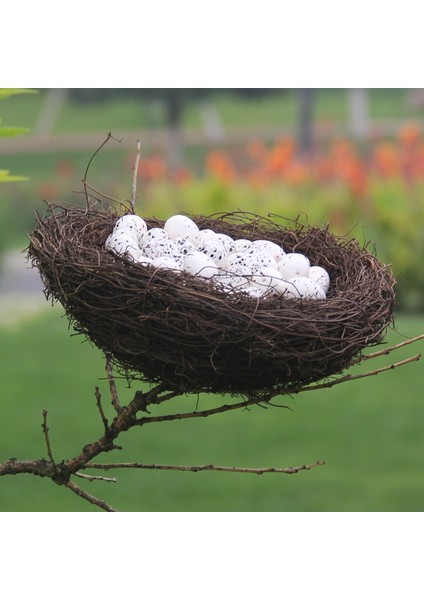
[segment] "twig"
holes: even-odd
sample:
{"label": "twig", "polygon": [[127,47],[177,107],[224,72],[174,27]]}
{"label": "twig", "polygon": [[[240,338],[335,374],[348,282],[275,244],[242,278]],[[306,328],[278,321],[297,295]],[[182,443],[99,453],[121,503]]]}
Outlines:
{"label": "twig", "polygon": [[91,481],[100,480],[98,481],[113,482],[117,482],[117,479],[114,477],[110,478],[101,476],[95,476],[84,474],[76,471],[75,476]]}
{"label": "twig", "polygon": [[88,493],[71,481],[66,483],[66,487],[82,498],[108,512],[118,512],[105,502]]}
{"label": "twig", "polygon": [[107,137],[104,141],[97,149],[93,154],[90,159],[87,165],[82,182],[83,182],[86,199],[87,207],[89,203],[89,199],[88,197],[86,181],[89,169],[93,160],[97,154],[110,139],[114,139],[114,140],[119,142],[123,140],[118,140],[112,136],[111,132],[107,133]]}
{"label": "twig", "polygon": [[132,191],[131,206],[131,210],[134,214],[135,210],[136,194],[137,182],[137,178],[139,165],[140,155],[140,140],[137,140],[137,151],[136,158],[133,170]]}
{"label": "twig", "polygon": [[310,470],[315,467],[324,465],[325,461],[318,461],[308,465],[304,465],[297,467],[292,467],[276,468],[272,467],[262,468],[251,468],[235,467],[219,466],[210,464],[195,466],[173,465],[153,464],[131,463],[111,463],[107,464],[97,463],[87,463],[83,468],[90,468],[108,470],[118,468],[158,470],[188,471],[192,472],[207,471],[216,471],[233,472],[257,474],[259,475],[267,473],[275,473],[294,474],[306,470]]}
{"label": "twig", "polygon": [[48,456],[50,460],[50,461],[53,466],[55,473],[57,472],[57,467],[53,457],[48,433],[49,432],[49,428],[47,426],[47,418],[48,412],[45,408],[42,412],[43,416],[43,420],[42,427],[45,439],[47,450]]}
{"label": "twig", "polygon": [[103,424],[104,425],[105,433],[107,433],[108,429],[108,421],[104,413],[101,403],[101,395],[98,387],[96,385],[95,390],[96,403],[100,413]]}
{"label": "twig", "polygon": [[381,356],[387,355],[393,351],[403,347],[420,340],[424,338],[424,334],[414,337],[395,345],[391,346],[379,351],[372,353],[360,356],[357,361],[358,363],[366,360]]}
{"label": "twig", "polygon": [[300,392],[311,391],[319,389],[330,388],[338,384],[363,378],[376,375],[380,373],[388,371],[406,365],[406,364],[420,360],[421,354],[416,355],[408,358],[393,364],[385,366],[375,370],[362,373],[354,375],[348,374],[347,375],[331,381],[322,384],[312,385],[296,390],[296,393]]}
{"label": "twig", "polygon": [[222,405],[218,407],[201,411],[195,411],[187,413],[180,413],[168,415],[162,415],[147,417],[143,417],[135,421],[135,425],[143,425],[148,423],[177,420],[192,418],[200,418],[222,413],[247,407],[251,405],[256,404],[260,401],[256,398],[252,398],[234,404],[226,405]]}
{"label": "twig", "polygon": [[123,410],[119,402],[118,397],[116,385],[114,378],[113,373],[112,359],[110,353],[105,353],[106,361],[106,371],[109,383],[110,390],[111,396],[111,402],[113,406],[118,414]]}

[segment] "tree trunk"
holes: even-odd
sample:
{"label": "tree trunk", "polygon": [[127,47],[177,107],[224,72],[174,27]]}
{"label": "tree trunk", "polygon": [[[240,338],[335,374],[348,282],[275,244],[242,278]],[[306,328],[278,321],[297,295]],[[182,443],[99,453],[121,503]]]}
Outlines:
{"label": "tree trunk", "polygon": [[307,158],[311,156],[313,147],[313,90],[309,88],[307,89],[299,89],[299,109],[298,132],[298,137],[299,151],[302,156]]}

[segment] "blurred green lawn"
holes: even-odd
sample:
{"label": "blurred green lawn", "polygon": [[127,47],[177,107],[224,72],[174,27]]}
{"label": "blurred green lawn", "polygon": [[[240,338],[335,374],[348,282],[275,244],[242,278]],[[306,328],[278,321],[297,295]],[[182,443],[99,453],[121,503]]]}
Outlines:
{"label": "blurred green lawn", "polygon": [[[165,111],[157,104],[155,109],[147,103],[131,98],[118,97],[101,104],[79,104],[67,98],[61,110],[54,128],[54,133],[84,132],[97,131],[104,133],[108,130],[154,128],[165,126]],[[279,125],[283,124],[292,125],[296,122],[298,111],[298,91],[294,89],[286,89],[272,96],[261,98],[241,98],[222,91],[212,98],[224,126]],[[369,104],[370,116],[377,119],[394,118],[415,118],[422,115],[422,109],[409,106],[407,102],[408,89],[386,88],[369,89]],[[4,125],[16,125],[34,128],[39,113],[45,96],[45,90],[41,90],[37,95],[16,96],[2,101],[0,108]],[[329,123],[346,122],[348,115],[348,101],[346,89],[315,89],[316,102],[314,109],[316,120]],[[201,127],[201,119],[198,102],[191,102],[185,108],[183,114],[183,125],[187,127]]]}
{"label": "blurred green lawn", "polygon": [[[421,511],[424,503],[424,404],[422,400],[423,364],[414,363],[397,370],[330,389],[282,400],[294,410],[259,408],[187,421],[154,424],[125,433],[120,440],[125,449],[100,457],[104,461],[131,461],[177,464],[198,464],[211,463],[234,466],[291,466],[325,459],[325,466],[291,476],[274,474],[256,475],[207,472],[191,473],[156,471],[116,471],[118,483],[82,482],[83,487],[123,511]],[[41,426],[43,408],[47,409],[53,453],[57,461],[75,455],[85,443],[96,440],[103,432],[94,397],[94,386],[99,385],[107,407],[107,386],[104,378],[104,362],[100,352],[79,336],[72,336],[60,308],[48,308],[36,319],[1,331],[0,378],[2,389],[0,409],[0,461],[13,457],[32,460],[46,455]],[[63,488],[31,475],[0,477],[0,511],[94,511],[98,510]],[[389,332],[388,341],[396,343],[424,331],[424,317],[401,316],[397,320],[397,331]],[[168,412],[195,409],[196,399],[186,397],[171,401],[162,409]],[[423,349],[418,344],[392,354],[393,360],[399,360]],[[200,396],[199,409],[226,401],[222,397]],[[119,381],[121,402],[127,402],[135,392]],[[388,364],[391,358],[378,360],[378,365]]]}

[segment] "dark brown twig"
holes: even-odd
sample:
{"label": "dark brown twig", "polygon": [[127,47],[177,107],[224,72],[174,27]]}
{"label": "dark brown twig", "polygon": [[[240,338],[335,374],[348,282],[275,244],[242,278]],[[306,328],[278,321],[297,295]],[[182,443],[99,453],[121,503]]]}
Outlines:
{"label": "dark brown twig", "polygon": [[106,371],[109,383],[110,390],[111,396],[111,402],[113,406],[118,414],[123,410],[119,402],[118,397],[116,385],[114,378],[113,371],[113,365],[111,355],[108,353],[105,354],[106,360]]}
{"label": "dark brown twig", "polygon": [[101,396],[98,385],[97,387],[96,385],[95,390],[96,403],[100,413],[103,424],[104,425],[105,433],[107,433],[108,429],[108,421],[104,413],[103,408],[101,402]]}
{"label": "dark brown twig", "polygon": [[43,416],[43,420],[42,427],[45,439],[47,450],[48,456],[55,472],[56,474],[57,470],[57,467],[52,454],[51,446],[48,433],[49,432],[49,428],[47,426],[47,419],[48,411],[44,409],[42,412]]}

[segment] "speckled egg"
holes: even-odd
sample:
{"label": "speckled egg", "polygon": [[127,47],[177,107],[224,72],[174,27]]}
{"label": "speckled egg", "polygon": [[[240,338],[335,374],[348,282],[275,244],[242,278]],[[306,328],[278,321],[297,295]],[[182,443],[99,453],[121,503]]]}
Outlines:
{"label": "speckled egg", "polygon": [[246,252],[251,249],[252,243],[252,241],[245,239],[238,239],[234,241],[234,253],[242,253]]}
{"label": "speckled egg", "polygon": [[154,239],[170,240],[168,233],[164,229],[156,227],[150,229],[145,233],[141,239],[140,243],[140,247],[143,247]]}
{"label": "speckled egg", "polygon": [[330,283],[330,278],[328,272],[324,268],[317,266],[312,266],[309,271],[308,277],[320,286],[327,295]]}
{"label": "speckled egg", "polygon": [[143,250],[144,254],[150,258],[155,259],[155,258],[167,255],[174,255],[178,254],[178,249],[176,245],[173,241],[169,239],[159,238],[154,238],[143,246]]}
{"label": "speckled egg", "polygon": [[294,277],[307,277],[309,273],[310,266],[310,262],[308,258],[304,255],[299,253],[286,253],[277,264],[277,267],[280,272],[285,280],[289,280]]}
{"label": "speckled egg", "polygon": [[166,255],[157,257],[152,260],[152,266],[157,268],[166,269],[177,271],[181,271],[184,263],[184,259],[182,255],[180,257],[171,255]]}
{"label": "speckled egg", "polygon": [[280,261],[284,254],[282,247],[273,242],[266,240],[257,240],[252,242],[251,248],[257,250],[261,251],[266,252],[272,256],[277,263]]}
{"label": "speckled egg", "polygon": [[197,246],[197,251],[202,253],[210,257],[214,261],[217,266],[223,266],[226,260],[227,255],[223,245],[220,242],[217,237],[213,238],[205,239]]}
{"label": "speckled egg", "polygon": [[229,236],[225,234],[220,234],[219,232],[216,236],[216,237],[223,246],[225,250],[227,255],[232,254],[235,250],[235,244],[234,239]]}
{"label": "speckled egg", "polygon": [[143,236],[147,231],[147,225],[145,221],[140,217],[136,215],[129,215],[124,215],[118,218],[115,224],[114,232],[119,231],[124,231],[131,232],[137,240],[139,244]]}
{"label": "speckled egg", "polygon": [[326,295],[323,289],[316,283],[307,277],[295,277],[291,279],[288,282],[294,285],[301,298],[306,299],[325,299]]}
{"label": "speckled egg", "polygon": [[178,252],[184,255],[188,254],[188,253],[196,250],[195,246],[189,239],[181,237],[177,237],[173,239],[173,241],[176,245],[178,249]]}

